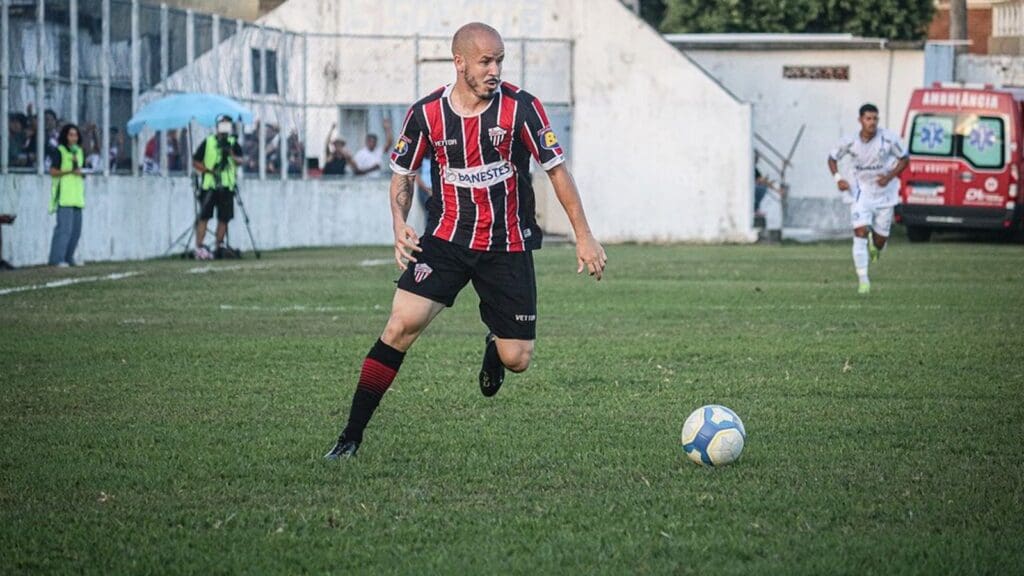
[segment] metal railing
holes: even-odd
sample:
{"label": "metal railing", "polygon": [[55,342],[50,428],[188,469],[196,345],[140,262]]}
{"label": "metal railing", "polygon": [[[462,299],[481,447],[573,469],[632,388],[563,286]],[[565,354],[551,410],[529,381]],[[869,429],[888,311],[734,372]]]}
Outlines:
{"label": "metal railing", "polygon": [[[321,155],[320,147],[332,119],[340,128],[348,110],[363,110],[366,123],[360,127],[347,126],[349,141],[358,141],[366,132],[380,132],[384,117],[399,129],[406,107],[443,74],[446,82],[451,80],[447,37],[422,36],[297,33],[252,23],[134,0],[0,0],[0,36],[7,44],[0,53],[0,138],[0,172],[45,172],[45,160],[62,123],[80,124],[85,149],[101,174],[189,174],[192,155],[176,132],[144,132],[131,140],[126,133],[126,122],[141,106],[164,95],[177,92],[212,92],[226,95],[251,107],[258,121],[250,132],[240,131],[241,145],[258,160],[242,171],[264,178],[308,177],[307,160]],[[564,39],[507,38],[506,75],[516,82],[529,77],[532,85],[554,77],[559,84],[545,100],[551,114],[572,115],[572,40]],[[369,76],[355,76],[362,59],[386,53],[402,82],[363,97],[356,93]],[[331,73],[347,77],[328,81],[318,80]],[[329,83],[311,87],[312,80]]]}

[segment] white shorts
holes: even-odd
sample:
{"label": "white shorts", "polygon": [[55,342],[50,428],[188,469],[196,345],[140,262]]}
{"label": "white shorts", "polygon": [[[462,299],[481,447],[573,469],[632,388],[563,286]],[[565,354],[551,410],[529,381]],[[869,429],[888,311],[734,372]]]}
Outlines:
{"label": "white shorts", "polygon": [[851,217],[851,224],[854,229],[862,227],[870,227],[874,233],[880,236],[887,237],[890,235],[894,212],[894,207],[890,205],[879,206],[871,204],[867,202],[856,202],[850,205]]}

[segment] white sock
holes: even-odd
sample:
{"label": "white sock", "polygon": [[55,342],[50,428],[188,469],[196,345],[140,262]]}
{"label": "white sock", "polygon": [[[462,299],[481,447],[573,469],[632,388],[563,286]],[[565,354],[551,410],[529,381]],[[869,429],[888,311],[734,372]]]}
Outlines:
{"label": "white sock", "polygon": [[868,283],[868,267],[869,261],[868,238],[854,237],[853,242],[853,249],[852,251],[855,268],[858,278],[861,283]]}

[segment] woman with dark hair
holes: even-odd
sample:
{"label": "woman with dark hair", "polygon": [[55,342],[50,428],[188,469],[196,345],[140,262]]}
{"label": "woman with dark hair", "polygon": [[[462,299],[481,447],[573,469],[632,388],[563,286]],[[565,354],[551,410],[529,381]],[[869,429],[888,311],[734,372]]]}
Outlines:
{"label": "woman with dark hair", "polygon": [[75,124],[66,124],[60,132],[58,146],[51,153],[51,164],[50,173],[53,178],[49,208],[49,213],[57,213],[57,224],[54,230],[49,259],[49,265],[60,267],[78,265],[73,257],[80,236],[82,224],[82,210],[84,206],[84,180],[82,172],[84,161],[84,153],[80,143],[80,131]]}

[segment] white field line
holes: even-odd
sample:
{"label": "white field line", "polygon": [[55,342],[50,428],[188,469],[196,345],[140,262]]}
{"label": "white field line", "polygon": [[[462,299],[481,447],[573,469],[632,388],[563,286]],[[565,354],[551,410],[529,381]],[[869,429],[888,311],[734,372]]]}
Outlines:
{"label": "white field line", "polygon": [[359,265],[365,267],[380,266],[390,264],[396,261],[393,259],[366,259],[361,261]]}
{"label": "white field line", "polygon": [[[220,304],[220,310],[229,311],[258,311],[281,312],[340,312],[360,310],[366,310],[370,308],[362,307],[326,306],[315,306],[295,305],[279,307],[266,307],[257,305],[237,306],[239,305]],[[378,310],[383,308],[379,305],[374,305],[371,309]]]}
{"label": "white field line", "polygon": [[108,280],[118,280],[135,276],[142,274],[142,272],[124,272],[109,274],[105,276],[94,276],[75,278],[69,278],[48,282],[44,284],[29,285],[3,289],[0,289],[0,296],[21,292],[63,287],[76,284],[94,282]]}
{"label": "white field line", "polygon": [[251,270],[266,269],[270,267],[267,265],[253,265],[251,266],[243,265],[217,266],[209,265],[205,266],[190,268],[187,272],[191,274],[203,274],[213,272],[219,272],[243,270]]}

